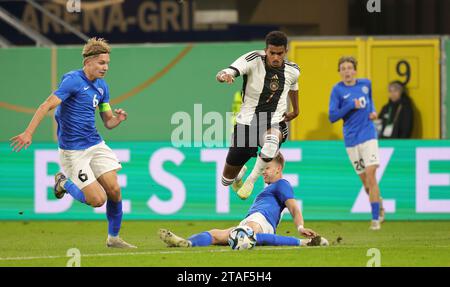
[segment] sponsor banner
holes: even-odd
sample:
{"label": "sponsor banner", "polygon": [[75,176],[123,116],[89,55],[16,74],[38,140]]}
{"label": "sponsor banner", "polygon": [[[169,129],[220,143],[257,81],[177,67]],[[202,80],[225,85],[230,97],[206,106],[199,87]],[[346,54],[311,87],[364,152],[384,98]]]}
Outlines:
{"label": "sponsor banner", "polygon": [[[119,183],[122,187],[124,214],[124,219],[157,220],[238,220],[243,218],[255,197],[264,186],[260,178],[251,197],[244,201],[239,199],[232,190],[221,185],[221,175],[227,152],[227,147],[173,147],[170,142],[109,142],[109,146],[114,150],[122,164],[123,168],[119,173]],[[380,167],[377,174],[388,220],[407,220],[450,219],[450,140],[425,141],[408,140],[404,141],[380,141]],[[293,185],[295,194],[307,220],[366,220],[370,218],[370,208],[367,196],[358,177],[354,172],[341,141],[304,141],[284,143],[282,151],[287,161],[283,176]],[[68,195],[57,201],[53,196],[54,174],[60,170],[58,150],[55,144],[33,144],[28,150],[17,153],[12,152],[8,143],[0,143],[0,220],[64,219],[79,220],[104,218],[105,206],[95,209],[77,202]],[[254,162],[253,158],[247,165],[252,169]]]}

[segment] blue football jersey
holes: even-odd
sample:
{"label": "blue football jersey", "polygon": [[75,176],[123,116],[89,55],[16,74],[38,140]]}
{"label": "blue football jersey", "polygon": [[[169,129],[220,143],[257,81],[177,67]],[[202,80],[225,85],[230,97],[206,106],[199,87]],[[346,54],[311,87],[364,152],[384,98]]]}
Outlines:
{"label": "blue football jersey", "polygon": [[275,233],[277,225],[280,221],[282,211],[286,208],[285,204],[286,200],[294,198],[294,193],[292,187],[288,181],[284,179],[279,180],[270,184],[258,195],[250,208],[246,217],[254,213],[258,212],[264,215],[267,220],[272,226]]}
{"label": "blue football jersey", "polygon": [[64,74],[58,89],[53,93],[63,101],[57,108],[55,114],[55,118],[58,124],[57,132],[59,148],[69,150],[79,150],[86,149],[103,141],[96,128],[95,123],[95,114],[96,108],[100,103],[109,103],[109,91],[106,82],[102,79],[98,79],[90,81],[81,69]]}
{"label": "blue football jersey", "polygon": [[[372,99],[372,90],[371,81],[367,79],[357,79],[355,85],[351,86],[347,86],[342,82],[340,82],[333,87],[331,94],[329,105],[329,120],[333,123],[341,119],[344,121],[343,130],[345,145],[347,147],[355,146],[369,140],[377,138],[377,132],[374,123],[369,117],[370,113],[375,112],[374,103]],[[361,108],[356,110],[354,102],[355,98],[361,101]]]}

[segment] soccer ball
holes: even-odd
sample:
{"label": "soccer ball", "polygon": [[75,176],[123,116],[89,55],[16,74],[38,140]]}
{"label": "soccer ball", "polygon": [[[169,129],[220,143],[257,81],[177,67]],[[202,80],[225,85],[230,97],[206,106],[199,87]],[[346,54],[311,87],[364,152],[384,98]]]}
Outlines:
{"label": "soccer ball", "polygon": [[253,230],[250,227],[246,226],[240,226],[231,230],[229,234],[228,243],[230,247],[234,250],[242,250],[249,249],[253,248],[256,244],[256,235]]}

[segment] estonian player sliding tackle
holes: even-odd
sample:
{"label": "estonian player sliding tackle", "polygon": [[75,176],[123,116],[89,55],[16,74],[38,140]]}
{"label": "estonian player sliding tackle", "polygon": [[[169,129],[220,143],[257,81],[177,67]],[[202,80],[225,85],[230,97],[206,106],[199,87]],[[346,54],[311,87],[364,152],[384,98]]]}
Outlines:
{"label": "estonian player sliding tackle", "polygon": [[[288,135],[288,129],[286,123],[298,116],[298,79],[300,72],[297,65],[285,60],[288,42],[286,35],[278,31],[272,31],[266,37],[266,47],[264,51],[252,51],[238,58],[230,67],[219,72],[215,78],[220,82],[233,83],[236,77],[243,75],[243,102],[239,113],[236,118],[231,146],[228,152],[222,178],[222,185],[227,186],[231,185],[241,199],[246,199],[251,195],[255,182],[266,166],[277,154],[281,145],[286,139]],[[245,163],[252,157],[257,157],[258,146],[262,147],[253,169],[243,184],[242,179],[247,169]],[[287,98],[288,94],[293,107],[293,112],[288,112]]]}
{"label": "estonian player sliding tackle", "polygon": [[[264,180],[268,185],[256,198],[245,219],[240,222],[239,226],[248,226],[256,233],[256,245],[285,246],[309,246],[328,245],[328,241],[312,230],[304,227],[304,222],[302,214],[297,202],[294,198],[293,190],[289,182],[282,178],[282,172],[284,165],[284,159],[281,153],[278,153],[276,157],[266,165],[263,174]],[[215,229],[197,234],[185,239],[178,236],[166,229],[159,229],[159,237],[170,247],[196,247],[214,245],[227,245],[229,233],[234,227],[223,230]],[[307,239],[300,239],[296,237],[291,237],[276,235],[276,228],[281,220],[282,212],[287,207],[292,216],[295,225],[300,235],[308,237]]]}
{"label": "estonian player sliding tackle", "polygon": [[384,211],[381,200],[379,187],[376,178],[376,170],[379,165],[379,159],[377,133],[375,126],[373,122],[377,117],[372,96],[372,89],[370,79],[356,79],[357,62],[354,57],[341,57],[338,63],[338,68],[342,81],[336,84],[333,88],[331,95],[329,106],[329,119],[333,123],[341,119],[344,121],[343,131],[345,144],[348,155],[355,171],[359,176],[369,197],[372,210],[372,220],[370,229],[375,230],[380,229],[380,221],[384,221]]}
{"label": "estonian player sliding tackle", "polygon": [[98,105],[101,117],[106,128],[111,129],[116,127],[123,121],[127,119],[127,113],[121,109],[116,109],[114,115],[109,104],[109,88],[103,79],[107,71],[110,60],[110,48],[104,39],[91,38],[83,48],[83,69],[72,71],[64,75],[58,89],[41,104],[30,123],[24,132],[12,138],[13,150],[20,151],[23,147],[28,148],[32,141],[32,135],[46,114],[56,108],[55,117],[58,124],[57,132],[60,158],[61,164],[68,178],[62,173],[58,173],[55,177],[55,196],[59,199],[67,193],[80,202],[94,207],[100,207],[106,202],[106,214],[108,221],[108,231],[107,246],[119,248],[137,248],[125,242],[118,236],[122,220],[122,204],[121,191],[117,177],[117,171],[122,167],[116,156],[99,135],[95,126],[95,110]]}

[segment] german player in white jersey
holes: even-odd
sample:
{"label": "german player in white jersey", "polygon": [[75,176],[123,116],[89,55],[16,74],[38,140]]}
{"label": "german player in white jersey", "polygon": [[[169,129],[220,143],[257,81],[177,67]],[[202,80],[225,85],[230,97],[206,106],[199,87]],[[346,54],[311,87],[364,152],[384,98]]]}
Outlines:
{"label": "german player in white jersey", "polygon": [[[242,105],[236,119],[231,145],[228,152],[222,178],[222,184],[226,186],[231,185],[241,199],[246,199],[251,195],[255,182],[269,162],[278,154],[281,144],[287,139],[288,133],[287,123],[298,116],[298,78],[301,72],[296,64],[285,60],[288,42],[287,36],[283,32],[273,31],[266,36],[266,49],[258,51],[252,51],[241,56],[227,68],[218,72],[216,79],[220,82],[232,84],[237,76],[243,76]],[[247,169],[245,163],[252,157],[257,157],[256,164],[244,183],[242,179]],[[289,113],[288,96],[293,108]],[[258,157],[258,147],[262,147]]]}

